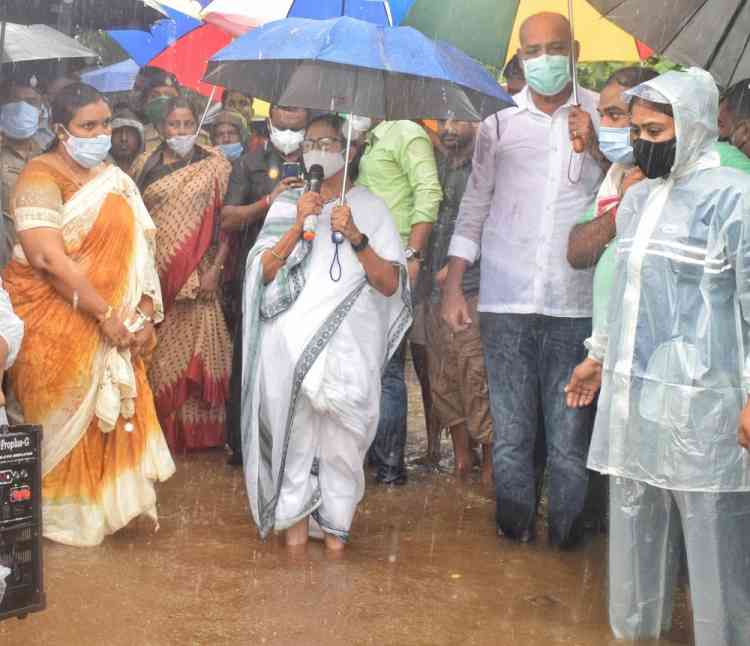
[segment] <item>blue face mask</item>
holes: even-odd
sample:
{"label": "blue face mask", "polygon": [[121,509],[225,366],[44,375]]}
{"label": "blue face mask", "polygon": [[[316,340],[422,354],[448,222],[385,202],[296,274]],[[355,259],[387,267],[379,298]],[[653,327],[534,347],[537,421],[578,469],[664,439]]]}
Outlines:
{"label": "blue face mask", "polygon": [[544,96],[553,96],[559,94],[571,80],[570,61],[569,56],[553,55],[542,55],[537,57],[524,60],[523,65],[527,83],[531,89]]}
{"label": "blue face mask", "polygon": [[232,161],[238,158],[243,152],[243,146],[241,142],[235,142],[237,143],[224,144],[220,144],[218,147],[223,153],[228,160]]}
{"label": "blue face mask", "polygon": [[0,110],[0,128],[8,137],[18,140],[23,140],[28,139],[36,133],[39,126],[40,116],[40,110],[34,106],[24,101],[18,101],[4,104]]}
{"label": "blue face mask", "polygon": [[107,156],[111,148],[111,136],[102,134],[95,137],[87,138],[76,137],[68,133],[68,138],[62,142],[68,153],[75,162],[86,168],[93,168],[102,162]]}
{"label": "blue face mask", "polygon": [[612,163],[618,163],[626,165],[633,165],[634,161],[633,148],[631,142],[631,132],[630,128],[621,128],[601,126],[598,134],[599,148],[603,155]]}

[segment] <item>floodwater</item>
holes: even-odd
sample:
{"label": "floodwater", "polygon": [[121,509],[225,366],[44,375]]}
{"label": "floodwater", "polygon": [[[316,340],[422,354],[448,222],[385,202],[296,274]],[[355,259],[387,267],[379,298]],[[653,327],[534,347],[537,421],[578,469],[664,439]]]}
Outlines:
{"label": "floodwater", "polygon": [[[178,474],[159,488],[161,530],[152,535],[148,523],[134,524],[95,548],[73,548],[45,542],[44,549],[48,609],[22,620],[11,619],[0,623],[0,645],[38,646],[296,645],[320,646],[530,646],[560,644],[575,646],[615,646],[606,619],[606,538],[592,536],[579,551],[561,552],[550,549],[541,530],[535,544],[522,546],[495,537],[492,498],[479,487],[478,478],[462,486],[449,474],[412,468],[407,486],[385,489],[368,480],[368,490],[352,529],[352,542],[342,557],[329,556],[320,543],[312,542],[303,554],[290,555],[276,538],[261,544],[248,516],[241,470],[225,465],[222,451],[193,454],[178,459]],[[689,645],[691,631],[683,593],[672,632],[663,640],[638,645]],[[420,417],[410,418],[410,452],[414,458],[423,448],[424,427]]]}

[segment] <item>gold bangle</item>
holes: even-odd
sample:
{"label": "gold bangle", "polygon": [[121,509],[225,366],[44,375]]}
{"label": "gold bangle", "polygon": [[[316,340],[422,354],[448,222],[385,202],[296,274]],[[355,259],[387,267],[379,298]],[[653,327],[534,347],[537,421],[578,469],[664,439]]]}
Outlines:
{"label": "gold bangle", "polygon": [[269,251],[274,258],[283,264],[287,263],[286,262],[287,258],[284,257],[279,255],[272,247]]}
{"label": "gold bangle", "polygon": [[100,318],[99,319],[99,323],[102,324],[109,320],[113,316],[114,310],[112,306],[108,305],[107,309],[104,315]]}

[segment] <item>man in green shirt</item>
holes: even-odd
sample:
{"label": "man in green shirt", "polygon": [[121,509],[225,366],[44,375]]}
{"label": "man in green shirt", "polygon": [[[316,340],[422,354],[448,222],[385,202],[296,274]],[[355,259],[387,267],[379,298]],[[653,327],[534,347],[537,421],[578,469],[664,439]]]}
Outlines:
{"label": "man in green shirt", "polygon": [[[416,285],[422,258],[442,197],[433,146],[427,134],[422,127],[410,120],[377,122],[367,135],[367,147],[360,163],[357,183],[367,188],[385,202],[393,217],[405,247],[411,286]],[[382,382],[380,420],[376,438],[371,451],[371,458],[377,466],[377,481],[387,484],[403,484],[406,479],[404,452],[406,442],[407,394],[404,375],[405,347],[403,343],[386,368]]]}

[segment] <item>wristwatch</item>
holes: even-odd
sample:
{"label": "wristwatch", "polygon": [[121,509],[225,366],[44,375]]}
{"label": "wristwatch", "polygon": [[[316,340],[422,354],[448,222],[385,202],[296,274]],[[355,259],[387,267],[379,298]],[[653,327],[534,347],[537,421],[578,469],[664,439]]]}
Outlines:
{"label": "wristwatch", "polygon": [[411,247],[407,247],[405,250],[405,256],[408,263],[413,260],[420,261],[422,260],[422,252]]}
{"label": "wristwatch", "polygon": [[360,243],[356,245],[352,243],[352,247],[355,253],[359,253],[363,251],[368,247],[369,243],[369,238],[365,233],[361,234],[361,238]]}

